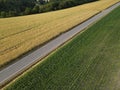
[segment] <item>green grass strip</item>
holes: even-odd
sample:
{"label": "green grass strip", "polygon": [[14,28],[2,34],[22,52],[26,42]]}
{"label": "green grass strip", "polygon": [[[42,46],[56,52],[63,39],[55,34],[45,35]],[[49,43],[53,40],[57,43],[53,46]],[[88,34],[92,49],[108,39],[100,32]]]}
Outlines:
{"label": "green grass strip", "polygon": [[41,63],[36,66],[24,75],[11,84],[4,89],[9,90],[120,90],[120,38],[120,7],[116,9],[108,15],[98,22],[81,34],[78,35],[72,40],[67,44],[66,44],[55,52],[50,55]]}

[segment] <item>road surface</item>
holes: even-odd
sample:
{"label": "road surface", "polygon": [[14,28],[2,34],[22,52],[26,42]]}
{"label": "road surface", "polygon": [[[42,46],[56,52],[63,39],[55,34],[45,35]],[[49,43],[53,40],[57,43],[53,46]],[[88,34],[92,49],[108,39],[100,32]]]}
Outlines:
{"label": "road surface", "polygon": [[112,6],[102,11],[98,14],[89,19],[81,24],[77,26],[69,31],[65,33],[64,33],[58,37],[52,40],[43,46],[39,48],[31,53],[27,55],[21,59],[14,63],[9,66],[8,66],[0,71],[0,86],[1,88],[3,84],[4,85],[16,77],[31,66],[33,65],[41,59],[47,55],[61,45],[67,41],[78,33],[82,30],[86,28],[90,25],[94,23],[109,13],[114,9],[119,6],[120,6],[120,2],[116,4],[115,4]]}

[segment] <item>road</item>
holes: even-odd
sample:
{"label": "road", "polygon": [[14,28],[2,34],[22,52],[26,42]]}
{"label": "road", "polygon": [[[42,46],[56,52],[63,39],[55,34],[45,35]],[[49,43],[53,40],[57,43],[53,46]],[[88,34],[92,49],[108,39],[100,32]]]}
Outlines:
{"label": "road", "polygon": [[0,86],[1,88],[3,84],[4,85],[15,78],[16,77],[27,69],[29,68],[36,63],[41,59],[57,48],[64,43],[70,39],[81,31],[86,28],[90,25],[91,25],[102,18],[103,17],[109,13],[114,9],[119,6],[120,6],[120,2],[116,4],[115,4],[112,6],[102,11],[98,14],[92,17],[81,24],[77,26],[69,31],[65,33],[64,33],[56,38],[52,40],[43,46],[39,48],[31,53],[22,58],[16,62],[12,64],[9,66],[8,66],[0,71]]}

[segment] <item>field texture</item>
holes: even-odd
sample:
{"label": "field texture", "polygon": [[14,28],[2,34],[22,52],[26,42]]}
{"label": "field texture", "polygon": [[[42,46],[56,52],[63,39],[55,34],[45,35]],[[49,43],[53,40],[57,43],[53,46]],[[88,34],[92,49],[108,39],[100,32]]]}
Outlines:
{"label": "field texture", "polygon": [[119,10],[120,12],[120,7],[119,7],[107,16],[105,17],[97,23],[84,32],[78,35],[73,39],[62,47],[53,53],[44,60],[35,66],[30,70],[26,73],[24,74],[12,83],[5,89],[8,90],[120,90],[120,15]]}
{"label": "field texture", "polygon": [[28,16],[16,17],[12,18],[0,19],[0,66],[19,56],[37,46],[40,45],[56,36],[63,32],[67,31],[68,30],[74,26],[82,22],[90,17],[95,14],[113,4],[119,1],[120,0],[102,0],[95,2],[79,6],[68,9],[52,12],[41,14],[32,15]]}

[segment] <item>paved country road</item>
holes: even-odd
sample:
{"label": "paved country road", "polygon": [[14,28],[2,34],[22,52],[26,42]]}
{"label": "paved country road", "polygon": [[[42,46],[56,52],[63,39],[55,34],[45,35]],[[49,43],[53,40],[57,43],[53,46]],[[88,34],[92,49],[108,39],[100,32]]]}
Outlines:
{"label": "paved country road", "polygon": [[81,24],[77,26],[69,31],[65,33],[64,33],[56,38],[52,40],[43,46],[39,48],[31,53],[22,58],[14,63],[8,66],[0,71],[0,86],[1,88],[3,84],[4,85],[16,77],[21,73],[31,66],[33,65],[41,59],[47,55],[61,45],[74,36],[82,30],[86,28],[90,25],[94,23],[100,19],[104,16],[111,12],[114,9],[119,6],[120,6],[120,2],[117,3],[110,7],[102,11],[98,14],[89,19]]}

